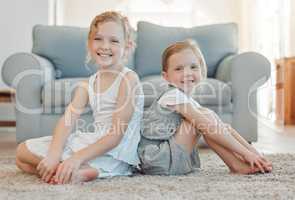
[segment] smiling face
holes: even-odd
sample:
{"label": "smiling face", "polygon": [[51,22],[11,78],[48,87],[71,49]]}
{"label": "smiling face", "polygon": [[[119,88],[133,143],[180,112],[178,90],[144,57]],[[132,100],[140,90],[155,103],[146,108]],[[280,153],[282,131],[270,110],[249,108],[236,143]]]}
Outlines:
{"label": "smiling face", "polygon": [[171,84],[179,88],[185,92],[185,93],[190,94],[194,86],[195,86],[200,82],[202,78],[201,69],[201,65],[199,60],[192,50],[189,48],[187,48],[173,54],[168,58],[167,63],[167,70],[163,72],[163,76],[165,80],[166,80]]}
{"label": "smiling face", "polygon": [[89,48],[92,59],[103,69],[117,68],[123,64],[124,56],[124,51],[126,50],[126,46],[124,36],[124,31],[122,25],[116,22],[112,21],[107,21],[109,22],[104,22],[98,25],[98,29],[96,33],[89,40]]}

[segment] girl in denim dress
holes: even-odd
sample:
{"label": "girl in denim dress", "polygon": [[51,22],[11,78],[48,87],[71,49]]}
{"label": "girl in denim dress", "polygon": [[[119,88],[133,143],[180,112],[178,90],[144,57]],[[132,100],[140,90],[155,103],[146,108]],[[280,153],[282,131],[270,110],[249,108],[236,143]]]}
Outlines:
{"label": "girl in denim dress", "polygon": [[212,111],[203,107],[191,97],[192,89],[205,78],[207,73],[205,61],[201,52],[197,44],[190,39],[170,45],[164,52],[162,56],[162,68],[163,77],[169,84],[168,89],[161,94],[147,111],[143,114],[143,121],[141,133],[142,137],[139,145],[138,152],[141,162],[141,171],[146,174],[169,175],[177,175],[189,173],[200,167],[200,162],[197,149],[196,144],[201,135],[202,135],[207,143],[220,157],[229,168],[232,173],[248,174],[260,172],[270,172],[272,169],[272,164],[243,139],[238,132],[228,125],[223,123],[217,115]]}

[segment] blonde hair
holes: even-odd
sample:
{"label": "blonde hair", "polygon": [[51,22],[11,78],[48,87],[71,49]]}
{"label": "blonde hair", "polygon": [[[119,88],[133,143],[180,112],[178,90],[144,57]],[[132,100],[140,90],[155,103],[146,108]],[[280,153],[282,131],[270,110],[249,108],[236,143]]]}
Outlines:
{"label": "blonde hair", "polygon": [[[91,41],[95,36],[98,30],[100,25],[106,22],[115,22],[122,26],[124,33],[124,37],[126,45],[128,45],[129,49],[129,53],[133,51],[135,47],[135,45],[132,28],[131,27],[128,18],[124,16],[118,12],[114,11],[106,11],[96,16],[92,21],[90,25],[90,29],[88,35],[88,40],[87,45],[88,51],[87,55],[86,62],[90,62],[91,58],[89,51],[90,43]],[[128,57],[128,55],[125,56]]]}
{"label": "blonde hair", "polygon": [[207,76],[207,68],[205,60],[203,55],[199,47],[199,46],[194,40],[190,39],[186,39],[186,40],[178,42],[175,43],[167,47],[164,51],[162,55],[162,70],[163,72],[167,72],[169,66],[168,65],[168,59],[174,54],[186,49],[191,49],[196,56],[199,60],[201,67],[201,71],[202,79],[205,79]]}

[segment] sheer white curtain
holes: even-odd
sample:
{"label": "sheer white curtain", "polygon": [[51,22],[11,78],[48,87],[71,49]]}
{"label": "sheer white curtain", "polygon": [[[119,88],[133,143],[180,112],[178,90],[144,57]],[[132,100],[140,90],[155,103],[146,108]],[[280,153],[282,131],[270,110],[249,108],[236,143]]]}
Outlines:
{"label": "sheer white curtain", "polygon": [[248,19],[248,23],[243,25],[247,27],[248,31],[244,32],[248,35],[248,46],[245,48],[248,50],[255,50],[262,53],[271,60],[287,55],[289,50],[289,42],[290,20],[290,0],[243,0],[244,2],[243,9],[247,9],[247,13],[242,17]]}
{"label": "sheer white curtain", "polygon": [[243,30],[242,37],[242,51],[255,51],[262,54],[268,58],[272,65],[272,72],[270,81],[259,90],[258,97],[259,113],[261,117],[268,119],[272,119],[275,102],[275,65],[274,66],[275,59],[289,55],[290,48],[289,43],[290,45],[290,0],[243,0],[242,5],[242,12],[243,14],[241,22]]}
{"label": "sheer white curtain", "polygon": [[181,26],[188,27],[190,26],[206,24],[238,21],[238,17],[239,13],[237,9],[234,9],[240,4],[235,0],[205,0],[148,0],[150,1],[142,0],[54,0],[57,1],[56,24],[61,25],[68,25],[88,27],[92,18],[99,13],[108,10],[114,10],[121,11],[124,15],[128,16],[133,27],[136,28],[136,23],[141,20],[144,20],[162,25],[171,26]]}

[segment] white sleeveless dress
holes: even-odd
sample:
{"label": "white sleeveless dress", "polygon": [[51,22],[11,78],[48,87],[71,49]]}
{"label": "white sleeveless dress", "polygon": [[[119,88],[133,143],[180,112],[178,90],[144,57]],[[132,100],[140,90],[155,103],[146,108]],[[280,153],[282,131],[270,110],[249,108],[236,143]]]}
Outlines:
{"label": "white sleeveless dress", "polygon": [[[117,77],[111,86],[103,93],[94,93],[93,87],[97,76],[97,74],[90,76],[88,92],[89,96],[89,101],[93,114],[94,120],[93,124],[96,130],[93,132],[85,132],[77,131],[70,134],[65,145],[61,160],[64,160],[68,158],[76,152],[95,142],[106,134],[112,125],[112,114],[116,107],[116,101],[119,88],[121,81],[125,74],[131,70],[127,68],[123,68],[122,72]],[[140,125],[142,117],[144,101],[142,88],[140,87],[139,95],[136,98],[136,107],[132,116],[128,124],[128,126],[120,143],[113,149],[103,155],[96,158],[88,162],[90,166],[98,170],[98,177],[108,177],[126,175],[132,175],[132,166],[138,165],[140,161],[138,157],[137,150],[138,144],[140,140]],[[37,138],[27,140],[25,143],[28,149],[34,154],[41,157],[45,157],[47,155],[48,149],[52,139],[52,136],[47,136],[43,137]]]}

